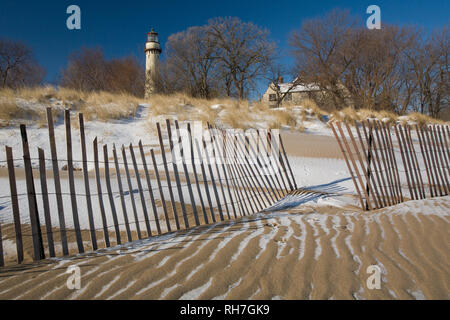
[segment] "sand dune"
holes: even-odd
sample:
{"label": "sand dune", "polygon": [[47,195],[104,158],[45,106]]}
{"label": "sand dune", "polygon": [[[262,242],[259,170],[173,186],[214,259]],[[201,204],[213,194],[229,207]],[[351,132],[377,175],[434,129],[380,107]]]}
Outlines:
{"label": "sand dune", "polygon": [[[396,299],[448,299],[450,291],[450,271],[449,197],[411,201],[393,207],[371,212],[364,212],[349,208],[344,209],[317,204],[308,204],[283,212],[264,213],[234,221],[224,222],[136,242],[85,256],[43,262],[39,264],[11,267],[0,271],[0,299]],[[69,290],[66,286],[68,266],[76,264],[81,268],[81,290]],[[381,289],[367,289],[366,280],[371,275],[366,272],[369,265],[378,265],[382,272]]]}

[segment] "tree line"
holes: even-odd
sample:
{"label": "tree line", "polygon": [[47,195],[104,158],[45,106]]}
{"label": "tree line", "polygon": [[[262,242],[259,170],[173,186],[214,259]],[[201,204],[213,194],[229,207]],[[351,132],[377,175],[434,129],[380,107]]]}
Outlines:
{"label": "tree line", "polygon": [[[292,32],[289,37],[290,54],[294,62],[292,66],[280,64],[280,53],[268,30],[233,17],[216,18],[201,26],[194,26],[169,36],[166,43],[161,64],[160,92],[165,93],[183,92],[191,96],[209,99],[223,96],[246,99],[261,81],[279,91],[280,78],[292,78],[291,90],[298,84],[317,86],[322,94],[312,96],[320,107],[338,109],[349,106],[356,109],[387,110],[401,114],[410,111],[425,113],[435,117],[449,107],[449,74],[448,70],[449,40],[449,26],[428,33],[417,27],[403,27],[384,24],[381,29],[369,30],[346,11],[333,10],[323,16],[305,20],[299,29]],[[107,60],[100,48],[82,48],[69,56],[67,65],[61,71],[59,85],[80,90],[124,92],[143,97],[145,78],[144,65],[133,56]],[[44,69],[34,61],[31,49],[24,44],[0,39],[0,80],[3,87],[16,87],[40,84],[45,74]],[[277,92],[277,99],[282,99],[286,93]]]}

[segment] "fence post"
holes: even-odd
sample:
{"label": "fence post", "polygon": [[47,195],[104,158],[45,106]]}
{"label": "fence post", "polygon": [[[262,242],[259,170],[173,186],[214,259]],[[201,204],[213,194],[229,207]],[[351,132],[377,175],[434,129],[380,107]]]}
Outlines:
{"label": "fence post", "polygon": [[69,254],[69,251],[67,241],[66,228],[65,223],[64,208],[62,198],[62,194],[60,181],[59,170],[55,140],[53,118],[51,108],[47,108],[47,118],[49,134],[49,140],[51,153],[53,174],[55,189],[55,193],[57,204],[61,240],[63,255],[65,256]]}
{"label": "fence post", "polygon": [[38,148],[39,161],[40,179],[43,206],[44,208],[44,214],[46,231],[50,257],[55,257],[55,253],[53,236],[51,218],[50,213],[48,193],[47,187],[46,176],[46,171],[45,160],[44,149]]}
{"label": "fence post", "polygon": [[96,181],[98,196],[100,211],[101,215],[104,234],[105,244],[106,247],[110,247],[109,233],[107,223],[102,194],[102,190],[100,176],[99,168],[98,153],[98,148],[97,137],[93,140],[94,162],[95,173],[96,177]]}
{"label": "fence post", "polygon": [[86,197],[87,210],[90,230],[91,239],[93,250],[97,250],[98,246],[97,245],[95,226],[91,199],[90,190],[88,171],[87,160],[86,146],[84,125],[84,121],[83,114],[79,112],[79,121],[80,137],[82,156],[82,160],[84,180]]}
{"label": "fence post", "polygon": [[44,251],[41,231],[37,205],[36,196],[34,185],[30,155],[26,129],[25,125],[21,124],[20,126],[22,141],[24,162],[26,181],[28,199],[30,219],[32,232],[33,244],[34,260],[36,261],[41,259],[45,259],[45,255]]}

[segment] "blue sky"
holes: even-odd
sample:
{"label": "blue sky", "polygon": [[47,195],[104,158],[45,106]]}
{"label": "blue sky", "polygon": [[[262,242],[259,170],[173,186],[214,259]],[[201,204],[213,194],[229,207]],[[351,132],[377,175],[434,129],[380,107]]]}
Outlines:
{"label": "blue sky", "polygon": [[[21,40],[31,45],[39,62],[47,71],[46,81],[55,82],[60,69],[66,65],[68,55],[82,46],[94,47],[101,46],[108,58],[119,57],[132,54],[144,61],[143,48],[147,33],[153,26],[159,33],[162,46],[169,35],[195,25],[207,24],[208,19],[219,16],[236,16],[245,21],[251,21],[270,30],[272,39],[276,41],[281,50],[287,55],[289,51],[287,40],[291,31],[300,27],[302,20],[321,15],[334,8],[349,9],[353,15],[361,19],[361,25],[365,25],[368,16],[365,12],[368,5],[375,4],[381,8],[382,23],[423,26],[428,31],[449,24],[450,0],[372,0],[368,1],[346,0],[335,1],[329,0],[284,0],[280,1],[252,0],[191,0],[187,1],[171,0],[122,1],[88,0],[22,1],[0,0],[0,36],[16,40]],[[67,30],[66,25],[66,8],[72,4],[80,5],[81,11],[81,30]],[[289,65],[290,59],[286,57],[283,61]]]}

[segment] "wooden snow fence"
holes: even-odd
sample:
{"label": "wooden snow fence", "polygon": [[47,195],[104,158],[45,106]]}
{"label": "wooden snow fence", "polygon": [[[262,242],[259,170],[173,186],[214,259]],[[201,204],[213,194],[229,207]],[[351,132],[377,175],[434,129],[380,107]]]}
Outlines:
{"label": "wooden snow fence", "polygon": [[347,123],[335,122],[329,122],[332,130],[343,155],[361,205],[364,210],[372,210],[400,203],[410,199],[414,200],[448,195],[450,189],[449,180],[449,141],[450,135],[448,125],[405,125],[397,124],[391,125],[378,120],[368,120],[360,122],[356,122],[354,127],[350,127]]}
{"label": "wooden snow fence", "polygon": [[[254,214],[272,205],[297,187],[281,137],[269,131],[257,131],[249,132],[224,130],[208,124],[208,130],[194,133],[190,123],[181,125],[176,121],[166,120],[165,124],[156,123],[159,145],[150,146],[139,140],[137,145],[101,144],[101,137],[95,137],[92,142],[87,142],[83,114],[78,113],[78,129],[74,129],[70,110],[64,110],[65,145],[57,149],[54,124],[52,109],[47,108],[47,119],[50,155],[45,154],[43,146],[34,146],[33,141],[29,141],[25,124],[20,126],[23,154],[22,158],[14,158],[13,149],[6,145],[6,159],[10,190],[10,195],[4,197],[11,201],[12,217],[2,217],[3,222],[0,226],[0,266],[40,260],[50,257],[65,256],[102,249],[171,232]],[[73,150],[72,135],[75,131],[79,133],[81,150]],[[3,245],[6,241],[13,244],[13,250],[9,247],[7,256]],[[38,158],[31,158],[30,148],[37,148]],[[58,154],[57,150],[65,150],[64,154]]]}

